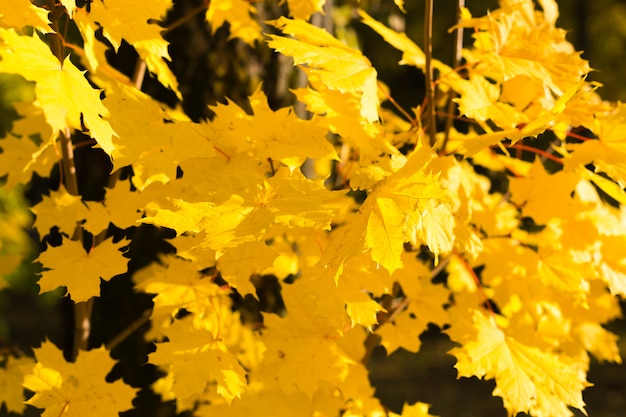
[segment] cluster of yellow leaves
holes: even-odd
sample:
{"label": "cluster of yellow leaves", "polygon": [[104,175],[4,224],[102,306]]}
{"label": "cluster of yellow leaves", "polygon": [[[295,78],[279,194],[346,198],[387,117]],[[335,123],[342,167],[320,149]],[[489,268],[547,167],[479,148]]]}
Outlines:
{"label": "cluster of yellow leaves", "polygon": [[[0,143],[3,174],[8,173],[7,187],[28,182],[33,171],[45,175],[58,157],[58,134],[71,129],[89,134],[112,159],[114,171],[132,166],[132,182],[118,181],[101,202],[86,202],[60,188],[32,208],[40,235],[47,235],[53,227],[70,238],[78,228],[97,236],[111,224],[123,229],[145,223],[175,230],[175,252],[133,275],[134,289],[155,295],[149,337],[158,347],[148,360],[166,373],[152,388],[166,400],[175,400],[178,411],[193,410],[197,415],[384,416],[386,412],[374,395],[363,360],[367,333],[375,332],[389,353],[398,348],[419,351],[419,336],[431,322],[443,328],[461,346],[453,350],[460,376],[492,377],[509,413],[528,412],[537,416],[569,416],[569,406],[581,409],[590,353],[601,360],[620,362],[615,336],[601,326],[620,315],[616,296],[626,297],[626,264],[619,249],[626,245],[624,107],[602,102],[585,78],[589,68],[554,25],[558,14],[554,1],[541,0],[542,11],[536,11],[531,0],[501,1],[499,10],[475,19],[465,10],[459,27],[473,28],[475,42],[464,50],[466,76],[436,60],[439,90],[457,92],[458,113],[476,123],[466,135],[452,130],[445,150],[426,146],[417,122],[409,123],[380,110],[378,75],[366,56],[304,20],[323,9],[324,0],[288,0],[289,16],[269,22],[287,36],[269,35],[268,46],[291,58],[308,76],[309,86],[293,92],[314,116],[302,121],[291,107],[272,111],[260,86],[249,98],[251,114],[231,102],[214,106],[215,120],[194,124],[149,98],[106,64],[103,44],[93,36],[99,28],[115,49],[124,40],[133,45],[160,82],[176,91],[176,83],[164,60],[170,57],[157,24],[172,4],[166,0],[132,6],[117,0],[94,1],[89,10],[62,1],[83,37],[84,49],[59,61],[39,36],[25,34],[24,25],[40,32],[50,31],[44,10],[23,0],[13,10],[0,9],[0,72],[17,75],[34,84],[34,97],[17,108],[24,117]],[[28,403],[46,410],[44,415],[109,415],[129,408],[134,391],[120,382],[106,385],[104,378],[113,363],[104,349],[81,352],[76,363],[68,365],[49,343],[36,351],[37,364],[21,372],[10,357],[1,372],[36,393]],[[42,293],[64,285],[74,302],[100,296],[99,282],[127,272],[126,241],[99,240],[87,251],[77,242],[65,238],[63,244],[40,253]],[[508,146],[551,129],[564,142],[570,129],[582,126],[597,138],[554,148],[563,155],[563,169],[549,173],[539,159],[527,163],[491,148],[504,141]],[[252,276],[272,275],[281,280],[286,316],[265,314],[261,330],[243,325],[228,296],[230,291],[255,295]],[[251,44],[262,39],[254,7],[248,0],[210,1],[205,15],[213,30],[228,22],[231,35]],[[425,69],[425,53],[405,35],[391,30],[360,10],[362,21],[403,53],[401,64]],[[491,179],[474,172],[477,165],[508,176],[507,194],[491,192]],[[333,167],[337,178],[304,174],[310,163]],[[404,407],[403,416],[428,416],[427,404]],[[11,391],[0,399],[19,412],[21,392]],[[605,204],[595,186],[618,202],[618,206]],[[529,232],[522,219],[532,219],[540,231]],[[75,64],[77,57],[88,70],[91,82]],[[432,255],[431,263],[419,259],[418,253]],[[446,283],[432,283],[443,270]],[[361,203],[349,191],[364,194]],[[228,285],[215,285],[218,276]]]}
{"label": "cluster of yellow leaves", "polygon": [[119,380],[108,384],[105,379],[115,362],[104,348],[96,349],[82,353],[74,363],[66,362],[61,351],[50,342],[45,342],[41,347],[35,350],[35,358],[37,362],[23,366],[24,379],[23,386],[36,394],[25,403],[45,410],[42,416],[46,417],[57,416],[75,417],[82,416],[109,416],[132,408],[132,400],[135,395],[135,390]]}

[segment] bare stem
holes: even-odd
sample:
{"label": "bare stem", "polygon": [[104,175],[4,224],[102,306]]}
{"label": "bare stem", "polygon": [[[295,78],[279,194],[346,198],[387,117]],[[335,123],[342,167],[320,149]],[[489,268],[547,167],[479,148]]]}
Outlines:
{"label": "bare stem", "polygon": [[[445,152],[446,145],[449,139],[449,134],[453,123],[455,110],[456,110],[456,104],[454,101],[456,94],[455,90],[450,89],[448,97],[447,109],[446,110],[447,115],[444,130],[444,139],[441,148],[441,152]],[[463,28],[457,25],[452,66],[454,68],[459,67],[462,59],[463,37]],[[465,0],[458,0],[458,6],[456,16],[456,22],[459,23],[461,18],[461,10],[465,5]]]}
{"label": "bare stem", "polygon": [[74,340],[72,354],[72,361],[77,358],[79,350],[86,350],[88,346],[88,342],[91,326],[90,319],[93,308],[93,302],[94,298],[90,298],[88,301],[75,303],[74,308]]}
{"label": "bare stem", "polygon": [[[91,324],[90,319],[93,306],[93,298],[86,302],[79,302],[75,304],[74,311],[74,339],[72,349],[72,360],[76,360],[79,350],[87,348]],[[77,176],[70,128],[67,127],[59,132],[59,138],[61,143],[63,180],[67,191],[72,195],[79,195]],[[46,5],[49,11],[52,33],[48,35],[49,39],[51,52],[53,53],[62,65],[64,57],[64,44],[62,36],[59,33],[59,28],[58,19],[65,14],[65,9],[61,6],[56,4],[55,0],[46,0]],[[76,232],[73,238],[82,241],[82,228],[78,227]]]}
{"label": "bare stem", "polygon": [[74,159],[73,146],[71,141],[69,128],[67,128],[59,132],[59,135],[61,143],[63,173],[66,191],[75,196],[79,194],[78,187],[75,163]]}
{"label": "bare stem", "polygon": [[209,8],[210,2],[206,1],[199,6],[194,9],[190,12],[172,23],[164,29],[161,33],[164,35],[183,25],[193,18],[197,14],[204,11]]}
{"label": "bare stem", "polygon": [[47,36],[49,41],[51,51],[57,58],[62,65],[64,56],[63,39],[59,33],[59,29],[58,20],[64,11],[64,7],[55,5],[55,0],[46,0],[46,6],[49,12],[50,26],[52,30]]}
{"label": "bare stem", "polygon": [[135,66],[133,74],[132,81],[135,87],[139,90],[141,90],[146,70],[146,62],[143,58],[138,58]]}
{"label": "bare stem", "polygon": [[152,313],[152,308],[144,311],[142,315],[131,323],[121,332],[112,339],[106,344],[106,349],[111,350],[121,343],[123,341],[131,334],[139,328],[144,324],[150,320]]}
{"label": "bare stem", "polygon": [[425,46],[425,67],[426,99],[427,103],[426,108],[426,117],[430,142],[431,147],[435,145],[436,139],[435,99],[434,82],[432,62],[432,36],[433,14],[433,0],[426,0],[425,13],[424,38]]}

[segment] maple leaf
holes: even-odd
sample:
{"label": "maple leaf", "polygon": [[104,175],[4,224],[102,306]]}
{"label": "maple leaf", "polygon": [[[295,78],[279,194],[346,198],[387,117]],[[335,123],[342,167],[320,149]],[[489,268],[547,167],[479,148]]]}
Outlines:
{"label": "maple leaf", "polygon": [[34,349],[37,363],[24,378],[24,387],[36,393],[25,403],[45,410],[43,414],[44,417],[58,416],[69,417],[97,416],[108,417],[133,407],[131,402],[135,395],[135,390],[119,380],[108,384],[105,379],[115,363],[104,348],[95,349],[90,351],[82,351],[74,363],[69,363],[64,360],[62,351],[58,350],[51,342],[47,341],[39,349]]}
{"label": "maple leaf", "polygon": [[360,151],[364,158],[371,158],[384,163],[387,159],[378,157],[386,153],[397,154],[397,149],[387,143],[383,138],[378,124],[367,121],[361,117],[361,107],[360,100],[353,94],[327,88],[317,76],[305,67],[304,72],[308,73],[309,84],[313,87],[297,89],[292,91],[300,101],[306,104],[307,110],[315,114],[324,116],[319,123],[325,124],[330,132],[341,135],[342,142]]}
{"label": "maple leaf", "polygon": [[157,352],[150,354],[150,361],[168,371],[168,376],[157,386],[167,397],[167,392],[173,394],[178,400],[177,409],[192,409],[196,397],[205,390],[208,383],[217,382],[217,392],[229,402],[238,397],[246,390],[245,371],[220,338],[218,329],[213,330],[194,326],[193,320],[189,319],[178,320],[165,331],[169,341],[157,344]]}
{"label": "maple leaf", "polygon": [[174,315],[183,308],[191,312],[200,313],[211,303],[211,299],[220,294],[220,289],[207,276],[202,276],[196,263],[173,256],[161,259],[161,263],[154,263],[134,274],[132,279],[136,284],[136,288],[147,293],[156,294],[154,299],[155,309],[166,310],[169,314]]}
{"label": "maple leaf", "polygon": [[287,0],[289,11],[290,16],[297,19],[308,20],[313,14],[318,12],[323,13],[324,4],[326,3],[326,0]]}
{"label": "maple leaf", "polygon": [[[254,151],[255,157],[262,160],[268,158],[284,163],[292,170],[299,168],[307,158],[323,160],[337,160],[338,157],[333,147],[326,138],[326,127],[317,119],[301,120],[291,108],[285,108],[274,111],[269,107],[267,98],[259,86],[249,99],[253,110],[254,118],[249,118],[249,126],[232,126],[231,129],[236,130],[238,134],[250,139],[238,146],[238,151]],[[281,130],[277,130],[276,126],[281,126]],[[219,112],[216,113],[219,118]]]}
{"label": "maple leaf", "polygon": [[[361,210],[368,218],[365,240],[367,247],[371,249],[372,259],[384,266],[391,274],[402,265],[401,257],[404,241],[410,241],[416,244],[425,242],[436,255],[450,250],[452,237],[448,233],[451,217],[446,217],[450,209],[431,205],[430,200],[445,200],[446,194],[437,181],[437,177],[426,172],[426,165],[432,157],[429,150],[423,149],[412,153],[404,167],[389,177],[369,195]],[[437,223],[442,219],[442,228],[433,228],[429,222]]]}
{"label": "maple leaf", "polygon": [[533,218],[538,224],[544,224],[554,217],[561,217],[573,212],[576,207],[576,203],[571,194],[580,178],[576,173],[560,171],[553,174],[548,174],[540,160],[536,159],[526,178],[510,178],[511,200],[521,207],[524,214]]}
{"label": "maple leaf", "polygon": [[0,12],[0,28],[15,28],[20,29],[26,26],[31,26],[44,33],[51,32],[48,16],[48,12],[43,8],[26,1],[19,1],[14,3],[9,7],[5,7]]}
{"label": "maple leaf", "polygon": [[402,257],[404,267],[395,271],[391,278],[400,284],[406,299],[406,306],[400,311],[393,314],[393,320],[385,323],[377,329],[376,333],[382,338],[381,343],[386,349],[389,355],[398,348],[403,348],[412,352],[418,352],[421,345],[420,334],[427,330],[429,322],[441,327],[449,322],[450,318],[443,306],[448,303],[450,292],[441,285],[431,284],[431,272],[409,252],[405,252]]}
{"label": "maple leaf", "polygon": [[326,383],[339,384],[344,381],[347,375],[349,361],[334,340],[339,337],[338,332],[327,321],[326,314],[320,315],[312,304],[316,302],[314,298],[302,297],[297,288],[301,283],[297,282],[285,287],[282,292],[287,308],[287,316],[282,319],[272,315],[266,315],[263,320],[267,328],[263,330],[262,339],[266,346],[265,359],[256,374],[265,378],[274,379],[286,394],[301,391],[311,399],[320,386]]}
{"label": "maple leaf", "polygon": [[[213,157],[216,153],[214,146],[207,140],[207,135],[198,124],[180,121],[173,123],[169,122],[172,118],[158,103],[145,94],[132,88],[119,85],[108,93],[103,103],[111,110],[108,119],[117,132],[117,137],[113,138],[114,147],[111,155],[114,164],[113,171],[131,164],[136,167],[136,178],[132,179],[138,188],[143,189],[154,181],[166,182],[176,178],[176,168],[181,162],[194,157]],[[148,168],[142,172],[142,165]]]}
{"label": "maple leaf", "polygon": [[15,358],[8,356],[5,358],[0,355],[0,361],[4,363],[4,367],[0,367],[0,406],[4,403],[8,411],[20,414],[24,411],[24,395],[22,386],[24,379],[24,374],[23,369],[27,369],[34,365],[32,359],[27,357]]}
{"label": "maple leaf", "polygon": [[395,48],[403,52],[401,60],[398,64],[402,65],[411,65],[421,69],[425,68],[425,56],[423,51],[404,33],[400,33],[390,29],[370,16],[364,11],[360,9],[358,11],[363,23],[370,27],[380,35],[386,41]]}
{"label": "maple leaf", "polygon": [[474,376],[496,379],[495,395],[502,397],[505,407],[511,415],[521,412],[529,412],[534,415],[563,417],[571,415],[568,405],[583,410],[585,405],[582,398],[582,390],[591,384],[586,382],[584,369],[572,362],[568,358],[530,346],[522,344],[497,327],[492,320],[475,310],[469,324],[474,330],[470,333],[454,326],[448,332],[454,340],[464,345],[449,352],[457,358],[456,366],[459,376],[469,377]]}
{"label": "maple leaf", "polygon": [[330,89],[354,94],[360,101],[360,115],[369,122],[376,121],[378,117],[377,74],[368,59],[359,52],[346,46],[323,29],[314,26],[302,20],[292,20],[282,17],[271,23],[285,34],[292,35],[295,39],[273,35],[269,35],[268,46],[286,55],[294,57],[294,65],[306,64],[311,72],[320,77],[321,81]]}
{"label": "maple leaf", "polygon": [[420,402],[416,402],[415,404],[410,405],[406,404],[403,406],[402,413],[399,415],[392,412],[388,413],[390,417],[436,417],[436,416],[429,414],[430,405],[425,403]]}
{"label": "maple leaf", "polygon": [[[100,295],[100,279],[108,280],[117,275],[127,271],[127,260],[118,249],[127,242],[123,240],[117,243],[113,243],[112,239],[104,241],[87,253],[83,248],[81,242],[65,240],[61,246],[48,248],[45,252],[42,252],[37,260],[43,264],[44,268],[50,268],[41,273],[42,277],[39,281],[40,292],[45,292],[53,290],[61,286],[65,286],[75,302],[87,301],[90,297],[96,297]],[[67,271],[74,271],[72,275],[74,279],[68,280]]]}
{"label": "maple leaf", "polygon": [[47,122],[55,132],[69,127],[79,129],[84,125],[89,129],[91,135],[108,155],[113,151],[112,138],[114,132],[109,123],[103,120],[102,116],[108,115],[108,110],[101,104],[99,91],[93,89],[83,74],[71,61],[69,55],[61,64],[52,53],[47,45],[36,37],[18,35],[12,30],[0,29],[0,37],[2,41],[0,48],[0,54],[3,58],[0,62],[0,71],[8,73],[18,74],[30,81],[35,81],[35,92],[37,99],[34,104],[43,110]]}
{"label": "maple leaf", "polygon": [[[162,28],[153,21],[161,21],[172,4],[172,0],[158,0],[134,5],[130,5],[120,0],[94,1],[90,7],[90,11],[86,19],[82,11],[77,14],[82,23],[79,28],[88,29],[87,19],[93,22],[97,22],[103,29],[103,35],[111,42],[116,52],[124,39],[133,46],[139,55],[145,62],[149,71],[156,74],[159,81],[165,86],[170,88],[181,98],[176,79],[164,60],[171,60],[167,49],[168,43],[161,36]],[[90,31],[83,31],[83,36],[89,39],[88,48],[93,51],[95,41],[89,36]]]}
{"label": "maple leaf", "polygon": [[259,24],[251,15],[255,9],[248,1],[242,0],[224,0],[217,2],[210,2],[205,16],[211,27],[213,33],[223,25],[228,22],[230,26],[230,34],[229,38],[239,38],[252,46],[256,40],[261,39],[261,28]]}
{"label": "maple leaf", "polygon": [[41,202],[34,206],[31,210],[36,216],[35,226],[43,237],[47,235],[52,227],[57,226],[61,232],[71,235],[79,224],[87,217],[88,211],[87,207],[83,204],[80,196],[75,196],[68,193],[63,186],[57,191],[51,191],[49,197],[44,197]]}
{"label": "maple leaf", "polygon": [[[461,25],[465,27],[473,27],[480,30],[474,34],[475,39],[474,48],[464,51],[465,57],[469,62],[477,62],[474,71],[499,82],[521,75],[540,80],[556,94],[561,95],[568,90],[590,71],[587,61],[580,58],[580,53],[573,53],[573,48],[565,38],[565,31],[556,29],[545,21],[542,13],[535,13],[533,2],[529,0],[519,2],[502,4],[502,8],[479,19],[462,20]],[[554,16],[548,16],[551,21]]]}
{"label": "maple leaf", "polygon": [[[569,171],[593,162],[596,167],[596,172],[607,172],[622,188],[626,183],[626,138],[623,133],[626,126],[626,105],[618,103],[610,111],[596,115],[591,128],[598,137],[598,139],[587,140],[579,144],[570,144],[566,145],[568,149],[573,151],[564,158],[564,168]],[[596,181],[602,181],[596,179],[595,184],[601,186]]]}
{"label": "maple leaf", "polygon": [[12,135],[9,135],[0,141],[0,149],[3,149],[0,158],[0,176],[10,174],[5,185],[6,189],[11,190],[16,185],[20,183],[25,184],[29,182],[34,171],[43,176],[48,174],[53,164],[57,159],[56,155],[49,143],[38,146],[28,138],[18,138]]}
{"label": "maple leaf", "polygon": [[278,255],[274,249],[263,242],[255,242],[241,244],[234,250],[228,251],[218,259],[217,265],[224,279],[232,286],[238,289],[238,292],[243,295],[256,293],[255,287],[250,281],[250,277],[254,274],[259,274],[271,266]]}

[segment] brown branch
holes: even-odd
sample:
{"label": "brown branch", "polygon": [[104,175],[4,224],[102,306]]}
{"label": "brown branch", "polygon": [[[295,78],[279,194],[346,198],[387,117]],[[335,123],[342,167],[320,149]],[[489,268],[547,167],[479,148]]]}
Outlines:
{"label": "brown branch", "polygon": [[434,82],[432,60],[432,36],[433,14],[433,0],[426,0],[424,29],[425,55],[425,70],[426,98],[427,102],[426,113],[427,120],[425,124],[428,128],[428,132],[430,139],[430,143],[431,147],[435,145],[436,139],[435,99]]}
{"label": "brown branch", "polygon": [[123,331],[118,334],[106,344],[106,349],[111,350],[121,343],[123,341],[131,334],[144,324],[150,320],[152,313],[153,309],[149,309],[144,311],[142,315],[127,326]]}
{"label": "brown branch", "polygon": [[522,144],[518,143],[512,145],[504,145],[505,147],[510,148],[528,151],[536,154],[541,156],[546,159],[549,159],[562,165],[563,165],[563,161],[558,157],[550,153],[543,150]]}
{"label": "brown branch", "polygon": [[[463,38],[463,29],[459,24],[456,30],[456,34],[454,48],[454,53],[452,67],[455,68],[459,66],[462,58]],[[440,150],[444,154],[449,139],[449,135],[453,122],[453,117],[446,117],[446,120],[444,130],[444,138]],[[457,94],[453,89],[450,89],[448,96],[448,100],[446,112],[450,116],[454,114],[457,106],[454,100]],[[457,25],[461,19],[461,10],[465,5],[465,0],[458,0],[458,4],[456,17]]]}
{"label": "brown branch", "polygon": [[187,22],[197,14],[207,9],[208,9],[210,2],[208,1],[197,7],[187,14],[178,19],[165,28],[160,34],[164,35],[168,33],[183,25]]}

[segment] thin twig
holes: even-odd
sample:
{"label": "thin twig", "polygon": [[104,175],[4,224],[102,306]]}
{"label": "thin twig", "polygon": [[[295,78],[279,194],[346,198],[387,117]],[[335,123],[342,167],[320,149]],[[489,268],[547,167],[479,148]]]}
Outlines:
{"label": "thin twig", "polygon": [[[91,325],[90,319],[93,307],[93,298],[85,302],[77,302],[74,307],[74,337],[71,357],[73,361],[77,359],[79,349],[87,349]],[[59,132],[62,154],[62,166],[63,178],[66,190],[72,195],[78,196],[79,193],[73,146],[71,139],[71,132],[68,126],[65,129]],[[52,32],[49,36],[51,53],[52,51],[62,66],[64,57],[64,42],[63,38],[59,33],[58,19],[67,11],[61,6],[56,4],[55,0],[46,0],[46,5],[49,10],[50,25]],[[73,238],[82,241],[83,235],[82,228],[78,227]]]}
{"label": "thin twig", "polygon": [[209,8],[210,1],[202,4],[191,11],[166,27],[160,34],[164,35],[183,25],[197,14]]}
{"label": "thin twig", "polygon": [[94,298],[90,298],[88,301],[75,303],[74,308],[74,341],[72,349],[72,361],[76,360],[79,350],[86,350],[88,346],[88,341],[91,328],[91,324],[90,320],[93,308],[93,304]]}
{"label": "thin twig", "polygon": [[123,341],[131,334],[139,328],[144,324],[149,321],[152,315],[152,308],[144,311],[142,315],[135,320],[106,344],[106,349],[111,350],[121,343]]}
{"label": "thin twig", "polygon": [[71,195],[77,196],[79,193],[74,155],[73,145],[71,140],[69,128],[63,130],[65,131],[60,131],[59,135],[61,143],[63,175],[66,189]]}
{"label": "thin twig", "polygon": [[433,14],[433,0],[426,0],[424,30],[425,54],[425,77],[427,105],[425,110],[427,119],[428,130],[430,138],[430,144],[432,148],[435,145],[436,141],[436,130],[435,107],[435,96],[433,80],[432,51],[432,36]]}
{"label": "thin twig", "polygon": [[511,145],[503,145],[508,148],[518,149],[531,152],[541,156],[546,159],[549,159],[559,164],[563,165],[563,161],[558,157],[550,153],[543,150],[522,144],[518,143]]}
{"label": "thin twig", "polygon": [[139,90],[141,90],[146,70],[146,61],[140,57],[139,57],[136,62],[132,78],[132,81],[135,87]]}
{"label": "thin twig", "polygon": [[51,51],[62,65],[63,64],[64,52],[63,41],[62,37],[59,33],[59,29],[58,20],[61,15],[61,9],[64,13],[65,9],[61,6],[57,6],[55,0],[46,0],[46,6],[49,12],[50,26],[52,30],[48,35],[49,42]]}
{"label": "thin twig", "polygon": [[[457,94],[453,89],[449,90],[448,100],[446,112],[449,115],[446,119],[444,130],[444,137],[440,151],[444,152],[449,139],[449,134],[454,120],[452,116],[455,112],[456,108],[456,104],[454,100]],[[460,25],[457,25],[454,48],[454,52],[452,66],[454,69],[460,65],[462,57],[463,39],[463,29]],[[458,6],[456,14],[456,18],[457,24],[461,21],[461,10],[465,5],[465,0],[458,0]]]}

